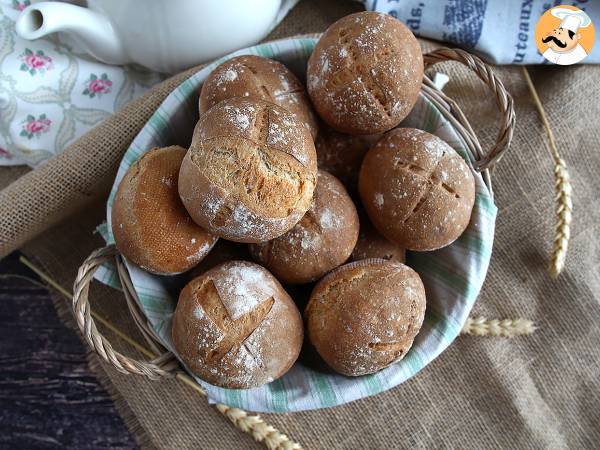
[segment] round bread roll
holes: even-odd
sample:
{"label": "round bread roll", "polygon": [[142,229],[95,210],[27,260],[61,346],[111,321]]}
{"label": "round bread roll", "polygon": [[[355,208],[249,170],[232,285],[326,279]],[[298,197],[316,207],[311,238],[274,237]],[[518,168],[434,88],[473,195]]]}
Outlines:
{"label": "round bread roll", "polygon": [[[383,259],[389,261],[405,263],[406,258],[405,249],[390,241],[380,234],[373,226],[367,218],[361,215],[360,220],[360,231],[358,240],[352,252],[351,259],[355,261],[366,259]],[[216,249],[213,249],[209,255],[200,265],[204,264],[204,262],[212,256]]]}
{"label": "round bread roll", "polygon": [[216,105],[203,115],[195,128],[190,148],[182,164],[179,179],[179,193],[186,208],[194,221],[216,235],[233,241],[250,243],[267,241],[283,234],[293,227],[308,210],[316,182],[317,169],[315,148],[310,134],[291,113],[277,105],[260,100],[250,101],[239,97],[226,100]]}
{"label": "round bread roll", "polygon": [[317,134],[317,122],[308,97],[303,86],[293,73],[281,63],[267,58],[251,55],[243,55],[231,59],[223,63],[211,72],[203,84],[200,93],[199,107],[201,115],[221,101],[233,97],[244,97],[250,99],[257,99],[272,102],[284,108],[296,116],[299,121],[308,129],[314,139]]}
{"label": "round bread roll", "polygon": [[340,180],[350,192],[357,192],[358,176],[363,157],[369,149],[371,145],[375,144],[382,135],[374,135],[356,136],[338,132],[327,126],[322,125],[315,143],[318,167],[329,172]]}
{"label": "round bread roll", "polygon": [[436,136],[417,129],[399,128],[388,133],[365,155],[359,177],[359,192],[364,206],[372,223],[385,237],[408,250],[425,251],[435,250],[448,245],[458,238],[469,224],[475,197],[475,184],[474,177],[467,163],[445,142]]}
{"label": "round bread roll", "polygon": [[423,283],[416,272],[404,264],[376,259],[370,259],[347,264],[338,268],[322,279],[313,290],[305,314],[309,339],[317,351],[329,366],[339,373],[349,376],[358,376],[374,373],[402,359],[410,348],[424,320],[426,301]]}
{"label": "round bread roll", "polygon": [[172,337],[175,348],[183,363],[196,375],[209,383],[220,387],[242,389],[257,387],[274,380],[286,373],[297,359],[303,342],[303,326],[301,316],[295,304],[276,279],[265,269],[257,264],[241,261],[231,261],[215,267],[192,281],[182,290],[173,318]]}
{"label": "round bread roll", "polygon": [[307,75],[308,91],[314,106],[321,118],[338,131],[353,134],[373,134],[383,132],[397,126],[409,113],[416,102],[422,82],[424,67],[420,46],[411,31],[402,23],[389,15],[375,12],[360,12],[342,18],[329,27],[319,40],[308,62]]}
{"label": "round bread roll", "polygon": [[294,284],[308,283],[322,277],[326,273],[345,262],[352,252],[357,240],[359,229],[359,220],[355,206],[340,181],[327,172],[319,170],[317,185],[310,209],[295,227],[283,235],[271,241],[250,245],[250,251],[255,260],[266,267],[282,282]]}
{"label": "round bread roll", "polygon": [[178,196],[177,186],[180,166],[186,153],[186,149],[176,146],[163,148],[155,148],[147,152],[128,169],[119,186],[115,196],[111,214],[111,225],[117,249],[129,260],[150,272],[158,274],[174,274],[186,271],[198,264],[207,254],[218,239],[193,222]]}

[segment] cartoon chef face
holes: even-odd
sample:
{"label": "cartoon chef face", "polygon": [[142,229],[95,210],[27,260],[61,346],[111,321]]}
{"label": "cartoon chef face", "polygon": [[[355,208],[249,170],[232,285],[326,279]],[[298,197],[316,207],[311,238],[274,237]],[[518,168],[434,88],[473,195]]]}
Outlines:
{"label": "cartoon chef face", "polygon": [[551,30],[541,41],[554,51],[559,53],[568,52],[577,46],[578,41],[581,39],[581,34],[576,34],[573,30],[560,27]]}

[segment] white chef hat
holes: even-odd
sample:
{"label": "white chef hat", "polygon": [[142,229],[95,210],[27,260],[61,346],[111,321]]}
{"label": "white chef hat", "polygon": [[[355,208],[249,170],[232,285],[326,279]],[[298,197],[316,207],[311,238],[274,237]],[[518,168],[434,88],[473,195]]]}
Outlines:
{"label": "white chef hat", "polygon": [[590,25],[591,21],[590,17],[584,12],[580,10],[577,11],[565,8],[553,8],[550,13],[561,20],[560,28],[566,29],[576,33],[580,27],[584,28]]}

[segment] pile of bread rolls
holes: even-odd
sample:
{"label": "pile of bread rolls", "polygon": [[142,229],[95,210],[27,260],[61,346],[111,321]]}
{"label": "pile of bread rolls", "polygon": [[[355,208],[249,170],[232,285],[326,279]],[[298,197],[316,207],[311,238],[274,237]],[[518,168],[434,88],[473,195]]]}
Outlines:
{"label": "pile of bread rolls", "polygon": [[[112,209],[112,228],[117,247],[127,259],[154,274],[171,275],[189,271],[189,282],[180,294],[173,320],[172,336],[175,348],[187,368],[203,380],[221,387],[244,389],[260,386],[284,375],[299,357],[307,333],[305,352],[316,352],[331,369],[348,377],[374,373],[405,357],[421,327],[426,307],[425,289],[419,275],[404,263],[404,251],[428,251],[447,246],[460,236],[469,223],[475,195],[474,178],[467,164],[446,142],[424,131],[397,127],[415,105],[423,77],[423,60],[418,42],[406,26],[390,16],[367,11],[342,18],[323,34],[307,64],[307,89],[282,63],[258,56],[241,56],[228,60],[213,71],[202,85],[199,101],[200,116],[188,150],[177,146],[151,149],[129,168],[119,187]],[[290,297],[294,285],[308,285],[312,290],[302,316],[298,307],[302,299]]]}

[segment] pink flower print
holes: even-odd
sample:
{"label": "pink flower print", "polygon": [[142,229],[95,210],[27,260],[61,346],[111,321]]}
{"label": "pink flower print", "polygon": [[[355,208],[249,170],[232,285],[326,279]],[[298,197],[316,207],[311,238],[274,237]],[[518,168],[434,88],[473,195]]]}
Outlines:
{"label": "pink flower print", "polygon": [[50,70],[53,66],[53,62],[51,57],[44,54],[43,50],[39,50],[35,53],[27,47],[24,52],[20,55],[20,59],[22,63],[19,70],[29,72],[32,76],[38,73],[43,74],[46,70]]}
{"label": "pink flower print", "polygon": [[12,5],[15,10],[21,11],[31,4],[29,0],[20,1],[16,0],[12,0]]}
{"label": "pink flower print", "polygon": [[26,119],[22,122],[23,126],[19,136],[26,137],[31,140],[34,136],[38,138],[44,133],[48,132],[51,126],[52,121],[46,117],[46,114],[41,114],[37,119],[32,115],[28,115]]}
{"label": "pink flower print", "polygon": [[110,94],[113,83],[108,77],[106,73],[102,73],[99,79],[96,74],[90,74],[89,79],[85,83],[85,88],[82,94],[93,98],[97,96],[100,97],[104,94]]}

